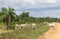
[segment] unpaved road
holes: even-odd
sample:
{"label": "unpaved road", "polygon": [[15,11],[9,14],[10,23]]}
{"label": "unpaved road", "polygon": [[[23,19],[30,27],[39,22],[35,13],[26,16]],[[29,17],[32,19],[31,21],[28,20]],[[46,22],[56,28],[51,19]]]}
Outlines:
{"label": "unpaved road", "polygon": [[51,28],[43,35],[38,37],[37,39],[60,39],[60,23],[55,23],[55,26]]}

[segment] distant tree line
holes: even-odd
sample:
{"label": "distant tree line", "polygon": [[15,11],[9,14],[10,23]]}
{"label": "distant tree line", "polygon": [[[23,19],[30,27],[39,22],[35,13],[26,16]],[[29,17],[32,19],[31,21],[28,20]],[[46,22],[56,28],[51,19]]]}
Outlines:
{"label": "distant tree line", "polygon": [[15,9],[8,7],[9,8],[2,7],[0,11],[0,23],[3,22],[6,26],[7,30],[9,28],[13,28],[15,26],[12,26],[16,23],[20,24],[23,23],[35,23],[48,22],[60,22],[60,18],[56,18],[46,17],[35,17],[29,16],[29,13],[31,12],[22,12],[22,14],[18,15],[15,13]]}

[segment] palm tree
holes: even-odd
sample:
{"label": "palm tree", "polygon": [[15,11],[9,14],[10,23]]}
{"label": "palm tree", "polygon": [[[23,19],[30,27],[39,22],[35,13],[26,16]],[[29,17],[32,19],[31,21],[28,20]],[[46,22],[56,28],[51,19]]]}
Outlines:
{"label": "palm tree", "polygon": [[2,16],[5,16],[3,17],[3,21],[7,26],[8,27],[9,25],[9,28],[11,24],[12,26],[12,22],[16,19],[16,15],[13,8],[8,7],[8,8],[3,7],[1,10]]}

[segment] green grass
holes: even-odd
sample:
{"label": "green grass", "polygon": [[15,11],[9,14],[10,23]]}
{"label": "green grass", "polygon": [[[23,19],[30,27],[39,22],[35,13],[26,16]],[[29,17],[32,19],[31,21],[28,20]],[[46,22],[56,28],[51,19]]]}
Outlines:
{"label": "green grass", "polygon": [[0,35],[0,39],[35,39],[40,35],[41,35],[49,29],[49,27],[45,25],[41,24],[38,24],[38,27],[34,30],[30,28],[32,27],[27,27],[29,28],[22,30],[24,29],[17,29],[12,32],[3,33]]}

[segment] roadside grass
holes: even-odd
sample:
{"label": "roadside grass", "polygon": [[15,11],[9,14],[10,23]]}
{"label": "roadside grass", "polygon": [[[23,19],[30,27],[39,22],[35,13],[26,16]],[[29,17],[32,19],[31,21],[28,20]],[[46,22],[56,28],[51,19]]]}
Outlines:
{"label": "roadside grass", "polygon": [[11,31],[13,32],[8,32],[0,34],[0,39],[35,39],[40,35],[41,35],[49,29],[50,28],[46,25],[41,24],[37,24],[37,28],[33,30],[30,25],[27,29],[18,29]]}

